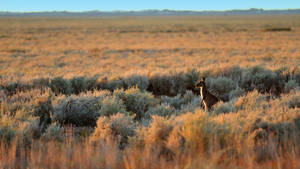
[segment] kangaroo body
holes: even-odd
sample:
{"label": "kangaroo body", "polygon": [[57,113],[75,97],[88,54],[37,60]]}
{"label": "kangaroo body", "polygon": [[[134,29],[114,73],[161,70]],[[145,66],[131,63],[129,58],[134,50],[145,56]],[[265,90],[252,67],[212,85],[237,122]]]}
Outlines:
{"label": "kangaroo body", "polygon": [[197,88],[200,88],[200,94],[202,99],[201,100],[200,105],[204,104],[205,108],[206,111],[210,111],[213,105],[217,103],[219,100],[219,99],[208,91],[205,83],[205,78],[202,78],[196,85]]}

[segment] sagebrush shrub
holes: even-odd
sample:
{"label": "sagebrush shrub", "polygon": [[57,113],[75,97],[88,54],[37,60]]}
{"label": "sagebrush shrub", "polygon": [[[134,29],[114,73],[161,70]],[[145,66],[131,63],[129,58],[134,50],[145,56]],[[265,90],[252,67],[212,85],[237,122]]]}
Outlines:
{"label": "sagebrush shrub", "polygon": [[181,96],[181,94],[176,95],[175,97],[163,96],[161,97],[162,103],[167,104],[175,108],[176,109],[180,109],[183,104],[184,104],[184,100]]}
{"label": "sagebrush shrub", "polygon": [[49,85],[52,91],[57,94],[63,94],[70,95],[72,92],[72,85],[70,81],[61,77],[56,77],[50,80],[50,84]]}
{"label": "sagebrush shrub", "polygon": [[226,77],[219,77],[215,79],[209,79],[207,80],[207,84],[208,88],[213,92],[211,93],[215,93],[220,99],[224,101],[228,101],[229,100],[229,96],[230,92],[237,88],[237,84],[235,83],[230,79]]}
{"label": "sagebrush shrub", "polygon": [[148,90],[155,94],[156,95],[170,95],[170,84],[169,77],[167,75],[157,74],[153,74],[155,75],[151,75],[149,79],[149,85]]}
{"label": "sagebrush shrub", "polygon": [[156,100],[152,94],[146,91],[142,91],[138,88],[137,87],[133,87],[126,90],[121,89],[119,90],[114,91],[113,95],[121,99],[125,105],[128,112],[131,112],[135,114],[136,115],[135,119],[139,119],[138,120],[145,117],[145,114],[148,109],[156,105],[157,105],[158,101]]}
{"label": "sagebrush shrub", "polygon": [[175,115],[176,113],[176,109],[168,104],[162,104],[155,107],[152,107],[146,112],[147,116],[155,115],[169,117],[172,115]]}
{"label": "sagebrush shrub", "polygon": [[200,80],[200,72],[195,70],[196,69],[189,69],[185,74],[185,81],[186,89],[189,90],[193,91],[195,93],[199,93],[199,90],[195,88],[195,84]]}
{"label": "sagebrush shrub", "polygon": [[5,143],[9,144],[15,137],[16,136],[16,132],[11,126],[5,125],[0,125],[0,139],[1,141],[5,141]]}
{"label": "sagebrush shrub", "polygon": [[146,90],[148,88],[149,84],[149,80],[147,76],[143,75],[133,74],[129,74],[131,75],[126,75],[128,76],[124,78],[124,83],[125,83],[127,88],[135,87],[135,86],[141,90]]}
{"label": "sagebrush shrub", "polygon": [[58,100],[56,104],[54,109],[55,109],[53,116],[53,120],[56,121],[61,124],[71,124],[77,126],[95,126],[97,118],[101,115],[99,111],[101,107],[99,106],[100,100],[101,97],[97,96],[69,96],[67,97],[63,97],[62,99]]}
{"label": "sagebrush shrub", "polygon": [[58,124],[54,123],[50,125],[42,136],[43,139],[47,141],[63,141],[64,136],[63,133],[63,128]]}
{"label": "sagebrush shrub", "polygon": [[287,93],[288,93],[292,90],[300,89],[299,88],[299,87],[296,81],[297,80],[289,80],[286,84],[285,82],[284,88],[284,92]]}
{"label": "sagebrush shrub", "polygon": [[229,99],[230,100],[241,97],[242,96],[246,93],[245,92],[242,88],[238,87],[237,88],[231,91],[230,91],[228,95]]}
{"label": "sagebrush shrub", "polygon": [[144,139],[145,139],[146,144],[148,144],[156,146],[165,146],[166,141],[167,141],[170,134],[173,129],[175,123],[171,120],[166,119],[166,117],[163,117],[155,115],[153,116],[152,117],[152,122],[147,130],[147,132]]}
{"label": "sagebrush shrub", "polygon": [[185,93],[186,89],[186,84],[185,82],[186,78],[184,73],[180,72],[179,73],[177,72],[173,72],[175,73],[171,73],[169,78],[170,84],[170,95],[173,96],[177,95],[178,93],[182,94]]}
{"label": "sagebrush shrub", "polygon": [[72,92],[76,93],[74,94],[79,94],[79,93],[84,91],[87,90],[88,84],[87,85],[87,80],[83,77],[74,77],[71,79],[70,80],[72,88]]}
{"label": "sagebrush shrub", "polygon": [[300,92],[297,92],[296,94],[289,97],[288,100],[288,104],[289,108],[300,108]]}
{"label": "sagebrush shrub", "polygon": [[45,88],[49,86],[49,78],[40,78],[32,80],[32,84],[34,88]]}
{"label": "sagebrush shrub", "polygon": [[106,89],[112,91],[116,90],[117,89],[125,88],[126,87],[123,78],[119,77],[110,77],[109,79],[105,77],[103,78],[98,79],[98,83],[97,86],[98,90],[102,89],[100,90]]}
{"label": "sagebrush shrub", "polygon": [[87,91],[88,89],[89,91],[97,89],[97,84],[98,86],[97,82],[98,78],[99,77],[96,76],[86,79],[87,86],[86,84]]}
{"label": "sagebrush shrub", "polygon": [[4,90],[6,94],[10,96],[15,94],[21,91],[23,91],[31,89],[32,87],[30,84],[26,84],[21,82],[12,82],[14,83],[4,84],[3,83],[2,87]]}
{"label": "sagebrush shrub", "polygon": [[230,102],[224,102],[226,103],[222,102],[218,103],[219,104],[214,105],[214,113],[218,115],[219,114],[233,112],[237,111],[236,110],[236,109],[233,104],[234,104],[232,101]]}
{"label": "sagebrush shrub", "polygon": [[21,139],[24,145],[29,145],[31,144],[33,139],[39,139],[41,136],[42,135],[41,130],[39,124],[39,119],[35,119],[35,120],[26,121],[22,123],[19,127],[17,131],[19,133],[18,136],[19,138],[17,139]]}
{"label": "sagebrush shrub", "polygon": [[173,72],[174,73],[166,74],[155,74],[150,76],[149,81],[149,85],[148,90],[154,93],[154,95],[160,95],[175,96],[180,93],[181,94],[183,94],[186,90],[186,78],[183,72],[179,73]]}
{"label": "sagebrush shrub", "polygon": [[[168,160],[172,160],[175,154],[171,149],[170,150],[171,146],[172,145],[168,144],[167,145],[169,138],[170,135],[174,136],[174,133],[171,132],[173,131],[175,124],[175,122],[169,119],[169,120],[164,117],[154,115],[153,117],[152,115],[152,122],[149,127],[145,132],[143,137],[142,137],[144,140],[144,144],[148,147],[154,152],[152,153],[159,153],[157,154],[159,157],[163,157]],[[173,142],[168,142],[171,143]]]}
{"label": "sagebrush shrub", "polygon": [[98,111],[99,115],[109,116],[118,113],[124,113],[128,114],[126,110],[126,106],[124,104],[122,100],[117,97],[113,96],[108,96],[110,97],[105,97],[100,103],[100,110]]}
{"label": "sagebrush shrub", "polygon": [[295,75],[295,79],[299,86],[300,86],[300,72],[299,70],[298,74]]}
{"label": "sagebrush shrub", "polygon": [[184,105],[186,105],[192,102],[194,102],[194,100],[196,97],[193,93],[193,92],[188,90],[183,96],[180,94],[176,95],[175,97],[163,96],[161,98],[162,103],[165,104],[169,105],[173,107],[178,110],[184,107]]}
{"label": "sagebrush shrub", "polygon": [[108,117],[106,116],[100,117],[97,121],[97,127],[96,127],[94,132],[91,137],[91,140],[94,141],[110,139],[112,139],[118,142],[119,143],[121,148],[123,148],[128,142],[128,137],[132,137],[135,133],[136,124],[133,121],[133,116],[128,116],[122,113],[118,113]]}
{"label": "sagebrush shrub", "polygon": [[252,91],[254,92],[249,92],[248,94],[237,99],[234,106],[238,109],[236,110],[245,110],[252,111],[261,108],[262,105],[267,104],[266,99],[267,101],[266,96],[265,96],[261,94],[256,90]]}
{"label": "sagebrush shrub", "polygon": [[252,82],[255,86],[255,87],[258,91],[263,93],[268,92],[270,91],[271,87],[279,88],[280,84],[282,83],[282,79],[275,73],[269,70],[266,70],[261,67],[256,66],[249,70],[252,74]]}
{"label": "sagebrush shrub", "polygon": [[263,161],[274,158],[274,154],[280,150],[288,151],[287,150],[288,146],[286,145],[295,145],[298,140],[297,135],[299,135],[299,131],[296,130],[295,126],[292,122],[284,121],[286,122],[276,121],[270,122],[262,120],[258,120],[253,124],[252,125],[252,129],[251,127],[250,132],[246,130],[248,137],[247,144],[251,147],[255,154],[256,160],[257,161]]}
{"label": "sagebrush shrub", "polygon": [[39,117],[39,125],[41,132],[44,132],[46,128],[47,128],[50,123],[51,125],[52,120],[51,116],[52,116],[54,110],[53,107],[51,98],[51,94],[48,90],[48,93],[46,93],[35,100],[34,111],[34,115],[38,117]]}

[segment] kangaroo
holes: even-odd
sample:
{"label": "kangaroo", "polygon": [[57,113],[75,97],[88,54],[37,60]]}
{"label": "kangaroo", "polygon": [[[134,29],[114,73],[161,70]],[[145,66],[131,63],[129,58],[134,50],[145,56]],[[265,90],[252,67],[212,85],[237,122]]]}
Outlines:
{"label": "kangaroo", "polygon": [[220,99],[215,96],[208,91],[205,83],[205,79],[203,76],[200,81],[195,85],[196,88],[200,88],[201,100],[200,105],[204,104],[205,108],[205,110],[206,112],[211,110],[211,107],[219,101]]}

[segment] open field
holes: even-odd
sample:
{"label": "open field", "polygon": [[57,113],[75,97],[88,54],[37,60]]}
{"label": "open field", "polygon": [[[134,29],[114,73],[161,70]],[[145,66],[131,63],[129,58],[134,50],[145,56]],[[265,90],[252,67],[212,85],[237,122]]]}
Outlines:
{"label": "open field", "polygon": [[[245,15],[243,16],[176,16],[138,17],[110,17],[68,18],[40,17],[22,18],[4,17],[0,19],[0,168],[124,168],[131,169],[154,168],[300,168],[300,15]],[[203,76],[207,77],[208,89],[223,101],[216,104],[211,112],[205,112],[200,105],[199,90],[194,88],[194,84]]]}

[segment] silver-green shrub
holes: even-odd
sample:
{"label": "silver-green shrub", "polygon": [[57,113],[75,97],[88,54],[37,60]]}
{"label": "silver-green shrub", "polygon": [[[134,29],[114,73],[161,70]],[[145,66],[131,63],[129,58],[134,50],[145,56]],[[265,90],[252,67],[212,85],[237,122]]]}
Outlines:
{"label": "silver-green shrub", "polygon": [[207,85],[209,90],[222,100],[224,101],[228,101],[229,100],[230,92],[236,89],[237,88],[237,84],[232,80],[226,77],[218,77],[215,79],[213,78],[207,79]]}
{"label": "silver-green shrub", "polygon": [[99,109],[100,111],[101,106],[99,106],[101,96],[92,96],[94,95],[86,96],[77,96],[71,95],[73,96],[63,97],[57,100],[55,106],[53,116],[53,120],[58,122],[61,124],[71,124],[77,126],[94,126],[96,125],[96,121],[100,114]]}
{"label": "silver-green shrub", "polygon": [[136,115],[135,119],[140,119],[145,117],[145,113],[146,113],[148,109],[158,104],[158,100],[154,98],[154,96],[150,93],[146,91],[142,91],[138,88],[136,87],[132,87],[124,91],[123,89],[117,90],[114,91],[113,95],[122,100],[126,107],[126,110],[135,114]]}
{"label": "silver-green shrub", "polygon": [[72,90],[75,94],[79,94],[79,93],[84,91],[87,90],[88,85],[87,81],[84,77],[80,76],[81,77],[74,77],[71,79],[70,80],[72,88]]}
{"label": "silver-green shrub", "polygon": [[169,117],[172,115],[175,115],[176,113],[176,109],[168,104],[162,104],[160,105],[159,105],[155,107],[150,108],[146,113],[150,118],[151,115],[155,115]]}
{"label": "silver-green shrub", "polygon": [[101,100],[100,105],[100,110],[98,111],[99,115],[104,116],[109,116],[118,113],[126,113],[127,115],[126,108],[126,107],[121,99],[117,97],[113,96],[108,96],[110,97],[106,97]]}
{"label": "silver-green shrub", "polygon": [[124,77],[124,81],[126,85],[126,87],[131,88],[131,87],[135,87],[135,86],[141,90],[146,90],[148,88],[149,82],[148,77],[143,75],[131,74],[131,75],[126,77],[125,79]]}
{"label": "silver-green shrub", "polygon": [[133,121],[133,116],[128,116],[122,113],[118,113],[108,117],[106,116],[100,117],[97,121],[97,127],[96,127],[94,132],[91,137],[92,142],[93,141],[104,140],[109,140],[111,139],[118,142],[121,148],[123,148],[128,142],[128,137],[134,136],[135,132],[136,126],[134,122]]}
{"label": "silver-green shrub", "polygon": [[43,139],[48,141],[52,140],[57,141],[63,141],[63,128],[58,124],[54,123],[50,125],[45,132],[42,137]]}
{"label": "silver-green shrub", "polygon": [[72,83],[68,80],[61,77],[56,77],[50,80],[50,84],[49,85],[51,89],[54,93],[59,94],[61,93],[62,94],[70,95],[72,92]]}

